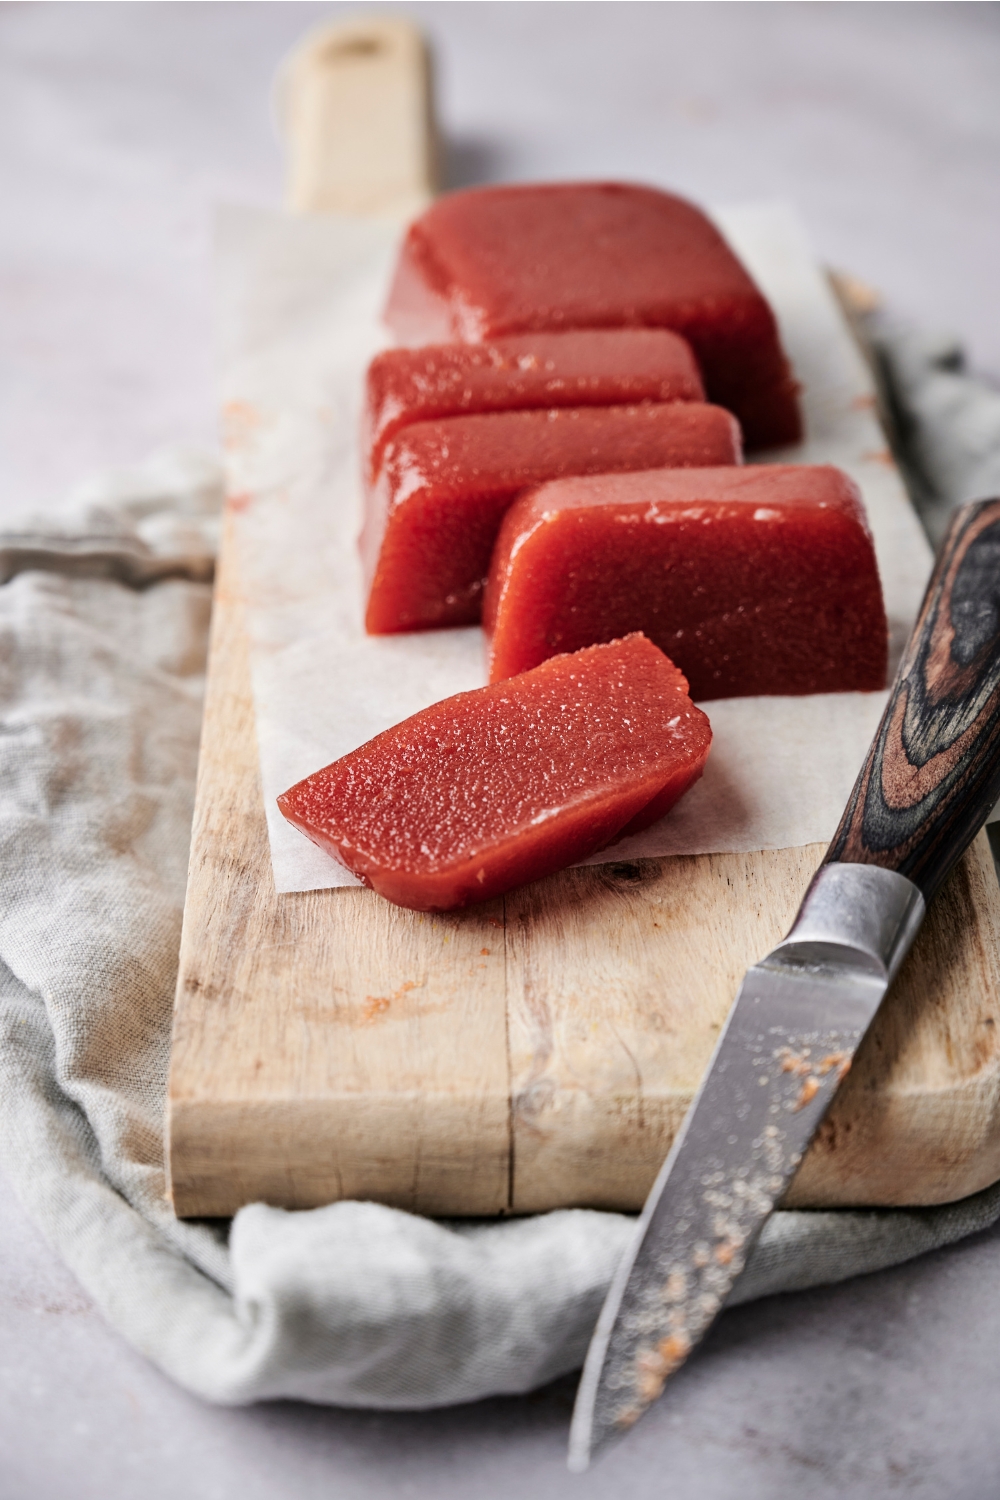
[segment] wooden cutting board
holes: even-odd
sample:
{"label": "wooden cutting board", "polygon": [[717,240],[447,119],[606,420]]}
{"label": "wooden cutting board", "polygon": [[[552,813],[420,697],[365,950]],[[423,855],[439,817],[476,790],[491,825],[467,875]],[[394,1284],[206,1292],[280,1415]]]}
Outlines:
{"label": "wooden cutting board", "polygon": [[[436,917],[401,910],[356,887],[278,896],[274,890],[260,785],[239,576],[228,531],[221,549],[175,1013],[167,1147],[171,1195],[178,1215],[227,1215],[251,1200],[303,1209],[350,1196],[438,1215],[487,1215],[572,1206],[639,1208],[695,1090],[742,974],[787,928],[824,847],[625,862],[565,872],[469,912]],[[979,836],[943,890],[786,1200],[794,1205],[925,1204],[959,1199],[1000,1177],[1000,892],[986,835]],[[420,37],[404,23],[363,21],[325,28],[310,38],[285,75],[295,208],[409,212],[433,190],[428,71]]]}

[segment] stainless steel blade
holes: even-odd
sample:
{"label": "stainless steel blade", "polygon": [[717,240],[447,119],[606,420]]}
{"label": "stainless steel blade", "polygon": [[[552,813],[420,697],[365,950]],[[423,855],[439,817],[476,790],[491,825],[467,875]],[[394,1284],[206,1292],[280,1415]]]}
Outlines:
{"label": "stainless steel blade", "polygon": [[813,882],[789,936],[746,975],[703,1082],[647,1202],[631,1250],[620,1265],[597,1326],[581,1379],[570,1437],[569,1467],[581,1471],[597,1449],[629,1429],[657,1397],[718,1314],[767,1218],[788,1185],[923,917],[924,903],[919,891],[905,878],[871,865],[824,866]]}

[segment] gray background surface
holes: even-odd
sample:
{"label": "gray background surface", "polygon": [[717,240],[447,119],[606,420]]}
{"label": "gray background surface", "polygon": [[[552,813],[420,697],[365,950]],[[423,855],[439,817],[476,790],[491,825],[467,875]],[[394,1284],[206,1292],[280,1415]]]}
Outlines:
{"label": "gray background surface", "polygon": [[[413,1417],[345,1413],[285,1403],[239,1411],[211,1410],[176,1389],[102,1325],[85,1296],[0,1186],[0,1500],[174,1497],[208,1500],[333,1497],[670,1496],[674,1500],[903,1495],[980,1500],[1000,1493],[1000,1235],[989,1234],[891,1273],[732,1311],[631,1440],[582,1480],[562,1468],[572,1381],[526,1398]],[[800,207],[823,259],[878,285],[897,317],[961,333],[976,367],[1000,379],[1000,7],[993,4],[457,4],[391,5],[425,23],[435,45],[450,185],[518,177],[613,175],[653,180],[710,203],[787,196]],[[281,152],[267,116],[268,85],[279,58],[308,25],[349,6],[241,5],[2,5],[0,24],[0,518],[53,503],[87,473],[181,440],[214,443],[209,256],[211,206],[221,199],[276,204],[281,192]]]}

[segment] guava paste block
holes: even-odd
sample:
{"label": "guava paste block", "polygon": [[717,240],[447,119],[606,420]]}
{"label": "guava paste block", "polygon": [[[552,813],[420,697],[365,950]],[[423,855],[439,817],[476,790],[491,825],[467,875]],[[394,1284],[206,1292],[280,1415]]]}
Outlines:
{"label": "guava paste block", "polygon": [[500,523],[511,502],[526,488],[566,475],[674,466],[736,464],[741,456],[739,429],[732,415],[720,408],[699,403],[670,404],[494,413],[450,418],[405,427],[388,447],[376,482],[368,488],[361,544],[368,594],[365,628],[374,634],[477,623],[481,615],[482,593]]}
{"label": "guava paste block", "polygon": [[411,225],[402,248],[385,316],[398,341],[411,344],[458,341],[480,343],[528,331],[613,327],[663,327],[681,334],[694,349],[710,400],[731,409],[740,419],[748,449],[791,443],[802,436],[796,389],[769,304],[712,222],[692,203],[652,188],[612,182],[496,186],[466,190],[441,197]]}
{"label": "guava paste block", "polygon": [[376,356],[367,371],[364,445],[370,478],[377,473],[387,442],[404,427],[415,422],[490,411],[704,400],[704,390],[696,361],[686,341],[665,329],[603,329],[517,335],[481,345],[450,344],[388,350]]}
{"label": "guava paste block", "polygon": [[858,490],[847,476],[832,466],[760,466],[573,478],[545,485],[523,496],[508,512],[499,534],[486,594],[484,624],[490,638],[490,681],[532,669],[549,657],[640,629],[678,664],[696,700],[753,695],[793,695],[883,688],[887,670],[887,622],[873,544]]}
{"label": "guava paste block", "polygon": [[291,788],[277,800],[286,818],[388,900],[418,910],[446,910],[487,899],[580,860],[625,833],[639,830],[664,815],[702,773],[712,739],[708,718],[691,703],[684,677],[659,650],[639,634],[548,661],[536,669],[504,683],[456,695],[421,711]]}

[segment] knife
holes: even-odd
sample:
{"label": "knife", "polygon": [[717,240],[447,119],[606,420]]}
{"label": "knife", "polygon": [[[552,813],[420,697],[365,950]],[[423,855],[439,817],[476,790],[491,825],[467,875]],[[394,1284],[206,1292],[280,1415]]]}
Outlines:
{"label": "knife", "polygon": [[790,1182],[920,926],[929,900],[984,822],[1000,793],[1000,498],[964,506],[948,529],[880,724],[836,833],[788,934],[771,953],[748,969],[702,1082],[645,1205],[632,1243],[617,1270],[593,1336],[577,1395],[570,1436],[569,1467],[581,1472],[598,1450],[633,1427],[710,1327],[744,1266],[767,1218]]}

